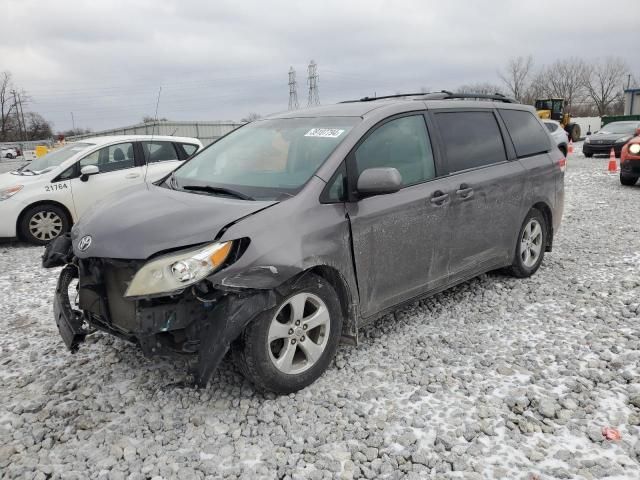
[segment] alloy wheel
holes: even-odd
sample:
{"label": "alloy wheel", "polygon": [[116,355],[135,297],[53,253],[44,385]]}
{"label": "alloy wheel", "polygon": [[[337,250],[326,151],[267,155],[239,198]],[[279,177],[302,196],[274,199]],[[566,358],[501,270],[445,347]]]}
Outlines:
{"label": "alloy wheel", "polygon": [[538,260],[542,251],[543,236],[542,228],[537,219],[533,218],[532,217],[525,227],[522,234],[520,246],[520,254],[523,265],[528,268],[532,268]]}
{"label": "alloy wheel", "polygon": [[328,344],[330,329],[330,317],[328,308],[321,298],[313,294],[302,292],[294,295],[285,300],[272,318],[269,328],[267,341],[270,358],[276,368],[285,374],[299,374],[309,369],[320,359]]}

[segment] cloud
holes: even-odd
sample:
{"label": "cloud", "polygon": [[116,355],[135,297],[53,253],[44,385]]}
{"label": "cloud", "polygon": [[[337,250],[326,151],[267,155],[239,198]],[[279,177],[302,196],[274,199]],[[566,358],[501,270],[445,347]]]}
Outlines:
{"label": "cloud", "polygon": [[54,122],[57,129],[70,128],[73,110],[77,125],[97,129],[136,123],[145,115],[154,114],[158,90],[162,86],[159,115],[177,120],[200,119],[216,120],[237,119],[252,111],[264,114],[285,109],[288,102],[287,71],[292,64],[297,70],[299,103],[306,105],[306,66],[312,57],[319,65],[321,100],[325,103],[367,95],[419,90],[423,85],[438,90],[481,81],[498,82],[496,72],[510,56],[532,54],[538,66],[575,54],[588,60],[608,55],[619,55],[631,64],[637,57],[637,23],[632,14],[636,0],[618,0],[615,8],[590,0],[578,5],[546,0],[531,2],[393,1],[324,1],[320,2],[167,0],[94,1],[68,0],[45,2],[34,0],[8,0],[8,12],[0,32],[0,68],[12,71],[17,84],[32,94],[30,107]]}

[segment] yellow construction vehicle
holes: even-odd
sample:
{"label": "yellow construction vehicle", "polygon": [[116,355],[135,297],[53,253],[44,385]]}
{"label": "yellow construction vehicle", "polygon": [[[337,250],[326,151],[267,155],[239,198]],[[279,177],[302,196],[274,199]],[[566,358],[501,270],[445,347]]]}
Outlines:
{"label": "yellow construction vehicle", "polygon": [[569,135],[569,138],[575,142],[579,140],[581,135],[580,126],[576,123],[572,123],[570,114],[565,112],[565,100],[561,98],[552,98],[548,99],[539,99],[535,101],[535,106],[538,116],[542,119],[550,119],[558,121]]}

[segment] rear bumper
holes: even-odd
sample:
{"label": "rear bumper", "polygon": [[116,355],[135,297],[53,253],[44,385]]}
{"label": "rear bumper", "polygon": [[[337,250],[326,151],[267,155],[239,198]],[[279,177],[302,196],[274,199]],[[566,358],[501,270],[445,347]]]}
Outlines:
{"label": "rear bumper", "polygon": [[[221,291],[211,290],[196,297],[191,289],[186,289],[181,295],[151,299],[138,299],[114,298],[122,285],[112,285],[127,276],[118,262],[115,266],[120,272],[113,274],[114,264],[108,260],[98,259],[79,260],[72,257],[73,263],[66,266],[60,274],[54,300],[54,314],[57,326],[64,343],[71,352],[76,352],[88,334],[95,330],[100,330],[136,344],[140,347],[145,356],[194,357],[192,373],[196,386],[206,385],[234,340],[239,336],[249,322],[262,312],[275,306],[275,293],[270,290]],[[71,306],[68,293],[69,282],[79,277],[79,305],[75,308]],[[43,263],[53,259],[69,257],[69,252],[58,252],[53,248],[46,251]],[[50,261],[47,266],[55,266],[55,262]]]}

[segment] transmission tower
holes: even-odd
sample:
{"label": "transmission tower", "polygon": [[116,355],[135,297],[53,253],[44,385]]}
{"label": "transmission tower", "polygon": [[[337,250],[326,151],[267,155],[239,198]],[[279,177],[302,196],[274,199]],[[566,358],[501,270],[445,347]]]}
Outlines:
{"label": "transmission tower", "polygon": [[312,59],[308,67],[308,83],[309,87],[308,98],[308,106],[320,105],[318,86],[318,82],[319,78],[317,71],[317,65]]}
{"label": "transmission tower", "polygon": [[296,73],[293,67],[290,67],[289,74],[289,101],[288,110],[295,110],[299,108],[298,96],[297,95],[297,90]]}

